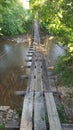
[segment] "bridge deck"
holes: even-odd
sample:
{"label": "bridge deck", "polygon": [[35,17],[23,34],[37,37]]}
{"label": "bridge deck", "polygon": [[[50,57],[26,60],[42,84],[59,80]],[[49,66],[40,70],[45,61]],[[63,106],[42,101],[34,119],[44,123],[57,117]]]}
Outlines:
{"label": "bridge deck", "polygon": [[[54,100],[53,93],[51,91],[51,85],[50,87],[48,79],[47,70],[45,69],[46,67],[47,69],[46,64],[43,54],[40,52],[42,51],[38,52],[36,48],[35,50],[32,56],[32,60],[31,69],[30,73],[29,80],[26,93],[25,98],[24,96],[23,108],[21,120],[20,130],[49,130],[47,129],[52,130],[62,130],[58,115],[55,102]],[[35,48],[37,47],[33,47]],[[47,126],[48,124],[48,128]],[[40,49],[40,46],[39,47]],[[45,65],[45,68],[44,67]]]}

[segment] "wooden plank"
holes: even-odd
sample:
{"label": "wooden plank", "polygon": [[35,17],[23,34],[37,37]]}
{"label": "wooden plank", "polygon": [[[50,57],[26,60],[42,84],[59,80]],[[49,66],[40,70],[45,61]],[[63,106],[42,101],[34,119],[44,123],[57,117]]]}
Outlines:
{"label": "wooden plank", "polygon": [[[38,61],[37,54],[35,52],[36,55],[35,60],[34,73],[34,90],[37,91],[38,91],[37,86],[37,69]],[[36,61],[36,59],[37,59],[37,60]]]}
{"label": "wooden plank", "polygon": [[14,128],[11,127],[5,127],[5,129],[3,130],[19,130],[19,127],[17,128],[12,127]]}
{"label": "wooden plank", "polygon": [[33,106],[33,92],[28,92],[30,93],[27,93],[24,99],[23,106],[23,108],[21,120],[20,130],[32,130],[32,126],[33,128],[32,124],[32,120]]}
{"label": "wooden plank", "polygon": [[57,111],[55,103],[54,98],[52,93],[45,93],[46,103],[48,105],[49,105],[48,111],[50,112],[48,113],[53,113],[58,114]]}
{"label": "wooden plank", "polygon": [[73,124],[62,124],[62,129],[65,130],[73,130]]}
{"label": "wooden plank", "polygon": [[35,92],[34,106],[34,130],[46,130],[45,116],[44,106],[43,93],[44,92]]}
{"label": "wooden plank", "polygon": [[27,57],[32,57],[33,54],[28,54]]}
{"label": "wooden plank", "polygon": [[37,61],[36,63],[35,61],[35,67],[36,65],[35,70],[35,74],[36,76],[35,83],[36,87],[35,85],[35,90],[34,105],[34,130],[46,130],[45,115],[44,101],[43,94],[42,78],[41,75],[42,74],[41,67],[41,62],[39,60],[39,54],[36,55],[38,56],[36,56],[38,60]]}
{"label": "wooden plank", "polygon": [[[33,71],[29,74],[32,74],[30,76],[30,80],[32,81],[28,82],[31,84],[28,84],[27,91],[28,89],[29,88],[29,93],[26,93],[23,105],[23,109],[21,121],[20,130],[32,130],[33,126],[31,125],[33,125],[32,121],[33,109],[33,98],[34,84],[34,71],[33,67],[31,71]],[[34,68],[34,63],[32,65]],[[30,89],[29,87],[30,86]]]}
{"label": "wooden plank", "polygon": [[31,66],[29,65],[24,66],[27,68],[31,68]]}
{"label": "wooden plank", "polygon": [[32,59],[27,59],[29,60],[24,60],[27,62],[32,62]]}
{"label": "wooden plank", "polygon": [[58,116],[57,116],[53,114],[54,115],[49,115],[49,124],[50,130],[62,130],[60,122]]}
{"label": "wooden plank", "polygon": [[51,92],[51,88],[49,84],[48,73],[46,63],[44,56],[43,55],[42,62],[42,75],[43,81],[44,91],[47,92]]}
{"label": "wooden plank", "polygon": [[30,46],[29,51],[34,51],[34,49],[35,48],[31,47]]}
{"label": "wooden plank", "polygon": [[5,124],[5,129],[3,130],[19,130],[19,123],[16,121],[7,121]]}
{"label": "wooden plank", "polygon": [[32,130],[33,126],[32,120],[33,110],[33,98],[34,94],[33,90],[34,86],[33,76],[33,72],[32,72],[30,77],[28,86],[27,87],[27,92],[24,99],[23,106],[22,114],[21,121],[20,130]]}
{"label": "wooden plank", "polygon": [[25,96],[26,92],[27,91],[15,91],[14,94],[18,96]]}
{"label": "wooden plank", "polygon": [[29,57],[26,59],[31,60],[32,60],[32,57]]}
{"label": "wooden plank", "polygon": [[29,51],[28,54],[33,54],[34,52],[33,51]]}
{"label": "wooden plank", "polygon": [[22,79],[28,79],[30,77],[27,75],[20,75],[19,77]]}
{"label": "wooden plank", "polygon": [[37,60],[36,65],[36,91],[41,92],[42,91],[41,87],[42,81],[42,67],[41,69],[42,62],[40,62],[41,57],[39,53],[37,55],[38,62]]}
{"label": "wooden plank", "polygon": [[46,104],[47,106],[47,110],[49,122],[50,130],[62,130],[59,118],[58,113],[56,107],[56,106],[53,95],[52,93],[45,93]]}
{"label": "wooden plank", "polygon": [[57,90],[55,86],[55,84],[54,79],[49,79],[49,84],[52,92],[56,92]]}
{"label": "wooden plank", "polygon": [[41,78],[42,73],[40,65],[40,63],[38,62],[37,67],[36,71],[37,70],[36,74],[37,76],[36,80],[37,84],[36,90],[39,92],[43,91],[41,89],[42,77]]}

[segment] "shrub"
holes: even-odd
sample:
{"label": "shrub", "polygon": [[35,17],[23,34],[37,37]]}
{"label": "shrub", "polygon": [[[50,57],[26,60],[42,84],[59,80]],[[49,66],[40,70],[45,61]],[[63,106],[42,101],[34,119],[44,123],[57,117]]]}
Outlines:
{"label": "shrub", "polygon": [[57,64],[55,66],[55,73],[58,77],[58,81],[59,85],[63,85],[67,87],[73,87],[73,79],[72,81],[73,73],[73,58],[70,53],[65,54],[67,55],[61,56],[59,57],[58,60]]}

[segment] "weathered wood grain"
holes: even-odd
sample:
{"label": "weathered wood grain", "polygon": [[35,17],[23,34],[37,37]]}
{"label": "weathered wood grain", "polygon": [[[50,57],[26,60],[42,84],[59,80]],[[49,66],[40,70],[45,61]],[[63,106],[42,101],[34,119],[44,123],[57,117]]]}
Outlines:
{"label": "weathered wood grain", "polygon": [[30,76],[29,80],[26,93],[23,104],[22,114],[21,121],[20,130],[32,130],[33,126],[32,118],[33,114],[33,104],[34,90],[33,92],[34,84],[34,79],[33,75],[34,77],[33,72],[33,67],[34,65],[32,61],[32,65],[30,74],[29,78]]}
{"label": "weathered wood grain", "polygon": [[59,118],[56,107],[55,102],[53,96],[53,94],[51,93],[45,93],[45,97],[46,101],[47,109],[49,122],[50,130],[62,130]]}
{"label": "weathered wood grain", "polygon": [[43,92],[35,92],[35,96],[34,105],[34,130],[46,130],[45,116],[44,102],[43,97]]}
{"label": "weathered wood grain", "polygon": [[20,130],[32,130],[32,126],[33,128],[32,124],[32,120],[33,106],[33,92],[28,92],[30,93],[27,93],[24,99],[23,106],[23,108],[21,120]]}

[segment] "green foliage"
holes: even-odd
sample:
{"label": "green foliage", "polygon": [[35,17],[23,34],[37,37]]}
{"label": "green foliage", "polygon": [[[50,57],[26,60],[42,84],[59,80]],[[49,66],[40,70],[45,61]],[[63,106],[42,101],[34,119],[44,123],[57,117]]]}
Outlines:
{"label": "green foliage", "polygon": [[45,33],[49,33],[53,35],[56,39],[58,44],[62,44],[67,48],[68,52],[69,53],[64,56],[65,57],[60,57],[58,62],[55,68],[55,70],[58,76],[58,79],[59,83],[60,83],[66,86],[73,86],[73,79],[72,81],[73,75],[73,68],[70,66],[73,66],[73,57],[72,59],[73,53],[73,0],[39,0],[39,3],[38,0],[30,0],[30,3],[32,11],[33,12],[35,13],[35,11],[38,12],[39,17],[40,25],[42,29]]}
{"label": "green foliage", "polygon": [[6,36],[10,36],[20,34],[25,33],[30,30],[32,22],[32,12],[31,14],[30,10],[26,10],[22,7],[21,3],[20,3],[16,0],[11,1],[7,0],[6,1],[0,2],[0,7],[1,5],[2,11],[0,17],[0,35],[2,35],[2,34]]}
{"label": "green foliage", "polygon": [[22,113],[22,108],[21,108],[17,111],[19,118],[20,119],[21,119]]}
{"label": "green foliage", "polygon": [[62,105],[57,105],[57,109],[61,123],[67,123],[67,118],[63,110],[63,109]]}
{"label": "green foliage", "polygon": [[10,9],[5,9],[7,10],[3,15],[2,31],[2,33],[5,35],[13,35],[25,33],[27,30],[28,32],[27,27],[27,25],[29,30],[29,25],[27,24],[29,24],[28,21],[30,21],[28,17],[28,19],[25,18],[27,17],[23,8],[19,6],[17,8],[15,7],[16,8],[12,7],[11,11]]}
{"label": "green foliage", "polygon": [[46,111],[45,116],[45,120],[47,125],[49,123],[48,119],[48,115]]}
{"label": "green foliage", "polygon": [[50,1],[46,0],[42,0],[38,2],[38,0],[32,1],[34,0],[30,0],[30,2],[31,8],[33,12],[37,11],[39,15],[40,24],[43,29],[44,27],[44,31],[45,29],[47,34],[47,32],[55,36],[57,36],[58,43],[62,44],[62,43],[67,46],[69,45],[67,44],[72,44],[73,42],[73,1],[71,0],[54,0]]}
{"label": "green foliage", "polygon": [[5,127],[4,124],[0,123],[0,130],[4,130]]}
{"label": "green foliage", "polygon": [[55,67],[55,74],[58,75],[58,83],[67,87],[73,87],[73,79],[72,81],[73,75],[73,55],[72,57],[71,53],[67,53],[66,55],[59,57],[58,61]]}

